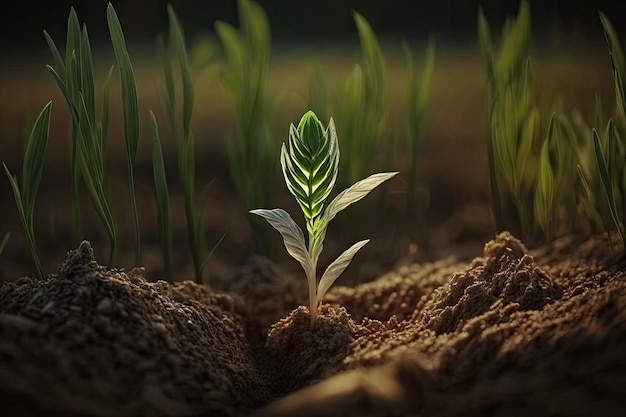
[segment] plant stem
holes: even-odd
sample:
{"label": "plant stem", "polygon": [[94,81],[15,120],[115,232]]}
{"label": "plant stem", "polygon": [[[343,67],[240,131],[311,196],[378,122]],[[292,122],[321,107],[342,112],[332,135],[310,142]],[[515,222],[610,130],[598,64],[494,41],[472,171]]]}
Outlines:
{"label": "plant stem", "polygon": [[138,266],[140,263],[141,246],[140,241],[141,240],[140,229],[136,198],[134,178],[134,169],[132,161],[128,158],[128,172],[129,188],[131,208],[131,215],[133,220],[134,234],[134,243],[135,251],[134,266]]}

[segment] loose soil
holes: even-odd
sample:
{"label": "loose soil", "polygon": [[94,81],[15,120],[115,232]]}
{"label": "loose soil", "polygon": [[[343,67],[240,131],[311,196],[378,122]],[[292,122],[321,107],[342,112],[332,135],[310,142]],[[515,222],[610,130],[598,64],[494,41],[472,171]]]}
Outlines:
{"label": "loose soil", "polygon": [[626,409],[626,265],[619,242],[600,235],[584,240],[565,238],[531,252],[517,239],[505,231],[484,245],[484,256],[465,263],[449,257],[435,262],[404,262],[369,283],[331,288],[314,329],[310,328],[304,281],[260,257],[247,263],[224,292],[187,281],[174,284],[146,281],[142,269],[118,270],[99,265],[88,241],[70,253],[58,272],[41,281],[25,277],[0,286],[0,400],[5,416],[460,416],[618,416]]}

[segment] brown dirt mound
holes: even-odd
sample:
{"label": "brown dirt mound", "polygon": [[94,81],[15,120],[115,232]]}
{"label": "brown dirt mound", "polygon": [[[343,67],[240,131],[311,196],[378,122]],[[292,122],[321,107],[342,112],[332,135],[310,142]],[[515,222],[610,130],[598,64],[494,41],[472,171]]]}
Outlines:
{"label": "brown dirt mound", "polygon": [[228,295],[213,294],[206,288],[188,283],[171,286],[165,282],[147,283],[138,270],[127,274],[96,265],[90,245],[85,241],[77,250],[72,252],[57,274],[44,281],[25,279],[4,285],[0,292],[0,335],[0,394],[6,415],[64,415],[114,416],[149,415],[195,415],[201,412],[217,412],[222,415],[237,415],[257,404],[267,401],[268,392],[254,365],[243,330],[241,313],[245,310]]}
{"label": "brown dirt mound", "polygon": [[[597,237],[578,247],[570,259],[561,251],[558,262],[540,269],[522,243],[505,232],[485,246],[485,257],[475,260],[466,270],[454,273],[447,270],[433,271],[429,281],[439,281],[440,287],[423,296],[412,316],[406,320],[399,320],[394,316],[384,322],[364,318],[359,324],[348,321],[347,326],[351,331],[352,343],[336,375],[275,402],[259,412],[256,416],[455,416],[478,415],[506,416],[517,415],[559,416],[620,415],[626,407],[626,398],[619,387],[626,386],[626,362],[623,353],[626,348],[626,264],[607,254],[607,244]],[[397,273],[396,279],[366,284],[372,293],[387,294],[399,281],[408,282],[412,279]],[[350,289],[335,290],[336,302],[350,302]],[[604,255],[590,262],[589,250],[596,251],[599,244],[605,247]],[[313,354],[299,353],[314,367],[325,358],[314,359]],[[352,289],[352,295],[362,298],[363,287]],[[545,251],[538,256],[554,260],[554,254]]]}
{"label": "brown dirt mound", "polygon": [[552,278],[535,265],[534,260],[522,243],[507,233],[503,233],[485,246],[485,258],[476,260],[469,270],[454,274],[450,282],[436,290],[434,295],[420,310],[418,319],[427,328],[439,334],[453,331],[468,320],[485,313],[498,301],[501,306],[512,306],[524,310],[538,310],[560,297],[560,289],[553,282]]}

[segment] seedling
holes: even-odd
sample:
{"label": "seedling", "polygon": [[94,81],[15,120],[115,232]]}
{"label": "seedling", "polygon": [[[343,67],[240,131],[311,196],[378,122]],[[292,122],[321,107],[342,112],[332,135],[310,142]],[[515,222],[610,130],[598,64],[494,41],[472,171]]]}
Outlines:
{"label": "seedling", "polygon": [[[81,176],[93,205],[102,222],[110,242],[109,264],[115,264],[118,240],[116,223],[111,208],[111,199],[105,190],[108,177],[106,167],[106,148],[109,118],[109,99],[110,83],[113,71],[111,67],[104,82],[102,98],[102,113],[99,121],[96,112],[93,61],[89,37],[86,25],[80,26],[76,13],[72,7],[68,21],[68,30],[66,44],[66,56],[64,61],[52,39],[45,31],[44,34],[54,60],[54,66],[48,65],[47,67],[60,89],[67,103],[71,117],[71,174],[75,229],[80,230],[80,214],[78,190]],[[135,195],[133,167],[136,155],[139,135],[138,101],[134,76],[124,37],[119,20],[111,4],[107,8],[107,18],[112,42],[120,70],[122,108],[127,159],[130,197],[135,236],[135,263],[139,264],[140,234]]]}
{"label": "seedling", "polygon": [[326,129],[313,111],[308,111],[301,119],[297,127],[291,124],[288,145],[282,144],[280,162],[287,187],[298,203],[304,214],[308,236],[308,248],[305,242],[304,233],[287,212],[281,209],[257,209],[249,211],[266,219],[282,235],[287,252],[300,263],[305,272],[308,284],[310,318],[313,329],[319,307],[325,294],[339,276],[348,266],[358,250],[368,243],[369,239],[359,241],[350,247],[328,266],[318,283],[316,275],[317,264],[322,248],[329,222],[341,211],[353,203],[360,200],[376,187],[398,173],[390,172],[374,174],[363,180],[357,182],[339,194],[324,208],[325,203],[337,179],[339,163],[339,147],[334,122],[332,117]]}
{"label": "seedling", "polygon": [[[179,178],[183,189],[188,241],[195,273],[195,282],[203,283],[203,272],[212,250],[207,253],[207,245],[203,233],[204,226],[202,216],[196,201],[195,190],[195,176],[196,168],[195,139],[191,126],[194,104],[194,83],[184,35],[181,25],[172,7],[168,5],[169,27],[169,47],[167,52],[162,38],[158,43],[158,53],[165,81],[164,101],[171,130],[175,136],[178,164]],[[168,263],[171,263],[171,233],[168,222],[168,211],[169,199],[158,134],[156,119],[151,116],[151,125],[153,141],[153,167],[154,171],[157,203],[157,215],[159,231],[164,256],[166,275],[170,275]],[[178,111],[177,106],[175,74],[179,74],[182,93],[179,99],[182,108]]]}
{"label": "seedling", "polygon": [[[34,232],[34,206],[43,171],[46,150],[48,142],[51,110],[52,103],[48,102],[41,112],[36,120],[26,143],[22,172],[21,187],[16,177],[12,175],[7,166],[3,163],[5,172],[11,184],[20,219],[29,245],[29,249],[34,262],[37,275],[40,279],[44,279],[44,273],[38,256]],[[3,248],[9,235],[8,233],[0,246]]]}
{"label": "seedling", "polygon": [[[263,9],[258,3],[248,0],[238,0],[240,28],[238,29],[225,22],[215,22],[215,28],[222,44],[225,60],[221,67],[220,73],[223,86],[231,101],[235,120],[234,135],[226,142],[226,146],[231,178],[247,209],[270,204],[277,166],[275,155],[278,150],[278,143],[272,135],[265,95],[270,56],[271,42],[269,24]],[[252,221],[251,225],[255,242],[255,250],[266,254],[270,251],[267,235],[260,229],[258,222]],[[256,180],[250,182],[251,177]]]}
{"label": "seedling", "polygon": [[165,170],[163,154],[160,139],[156,117],[152,111],[150,111],[150,119],[152,139],[152,152],[153,172],[155,187],[156,206],[157,216],[157,230],[158,236],[161,246],[163,257],[164,273],[165,279],[169,282],[173,282],[173,263],[172,234],[169,219],[169,192]]}
{"label": "seedling", "polygon": [[600,16],[609,50],[614,77],[614,83],[616,95],[616,110],[615,121],[610,119],[607,126],[607,141],[605,153],[602,149],[597,132],[593,131],[594,151],[596,163],[613,224],[620,236],[626,252],[626,131],[618,131],[618,123],[623,129],[626,122],[626,91],[624,87],[623,78],[626,71],[626,58],[615,31],[607,17],[601,13]]}
{"label": "seedling", "polygon": [[121,25],[113,7],[110,2],[107,7],[107,18],[111,39],[119,69],[125,145],[127,156],[127,162],[129,193],[134,232],[135,265],[139,265],[140,259],[140,230],[136,199],[134,175],[134,167],[139,139],[140,129],[138,102],[138,96],[134,74]]}
{"label": "seedling", "polygon": [[478,17],[479,39],[487,69],[486,95],[487,99],[486,115],[487,149],[494,214],[497,230],[503,230],[507,228],[503,206],[507,195],[511,196],[517,209],[522,235],[526,238],[530,237],[532,225],[532,211],[533,177],[532,157],[536,146],[539,123],[539,112],[534,101],[533,73],[528,51],[530,43],[530,9],[527,1],[521,1],[517,18],[505,24],[498,51],[492,42],[490,29],[481,10]]}
{"label": "seedling", "polygon": [[427,46],[424,59],[424,67],[422,75],[419,81],[415,70],[415,64],[411,50],[409,46],[406,42],[402,45],[407,66],[406,75],[406,96],[407,118],[405,125],[405,135],[407,150],[408,163],[407,182],[407,214],[414,216],[416,209],[416,195],[418,171],[418,158],[420,142],[420,133],[421,127],[430,105],[432,80],[434,72],[435,60],[435,44],[433,39],[430,39]]}
{"label": "seedling", "polygon": [[354,182],[370,169],[379,148],[388,124],[388,89],[386,60],[373,29],[366,19],[358,13],[354,12],[353,16],[359,36],[361,56],[361,65],[356,65],[345,81],[343,94],[336,101],[335,106],[340,115],[343,122],[340,130],[341,136],[344,140],[344,153],[345,157],[342,161],[342,170],[339,180],[340,185],[345,186]]}

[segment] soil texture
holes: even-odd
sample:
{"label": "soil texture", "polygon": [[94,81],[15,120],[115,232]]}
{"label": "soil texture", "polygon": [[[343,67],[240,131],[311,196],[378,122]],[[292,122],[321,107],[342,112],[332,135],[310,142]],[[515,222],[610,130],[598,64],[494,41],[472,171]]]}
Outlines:
{"label": "soil texture", "polygon": [[187,281],[174,284],[147,281],[141,269],[115,270],[98,264],[88,241],[70,253],[58,272],[43,280],[23,278],[0,285],[0,402],[5,416],[61,416],[88,417],[121,416],[446,416],[618,416],[626,409],[626,262],[619,242],[600,235],[585,240],[565,238],[531,252],[507,231],[485,244],[483,256],[467,263],[451,258],[425,263],[403,262],[373,281],[350,287],[335,286],[327,295],[314,328],[310,328],[305,279],[284,272],[266,259],[258,258],[241,269],[226,291],[221,292]]}

